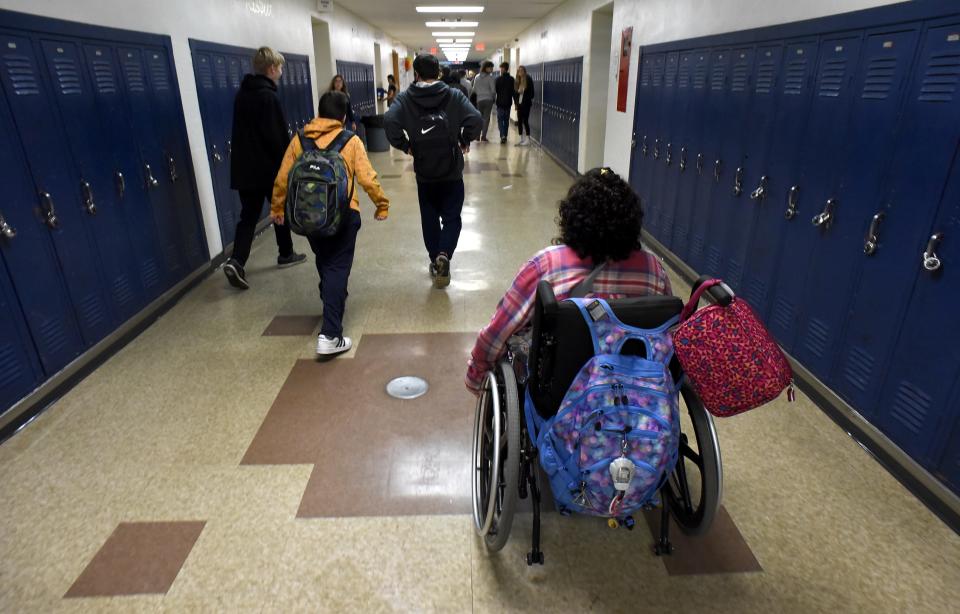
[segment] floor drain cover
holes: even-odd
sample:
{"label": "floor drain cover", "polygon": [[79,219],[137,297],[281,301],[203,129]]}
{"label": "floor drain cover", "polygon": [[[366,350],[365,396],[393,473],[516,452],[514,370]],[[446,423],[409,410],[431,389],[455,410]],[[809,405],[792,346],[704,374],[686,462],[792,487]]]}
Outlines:
{"label": "floor drain cover", "polygon": [[386,391],[392,397],[400,399],[408,400],[417,398],[423,395],[428,391],[429,385],[424,379],[412,376],[403,376],[392,380],[387,384]]}

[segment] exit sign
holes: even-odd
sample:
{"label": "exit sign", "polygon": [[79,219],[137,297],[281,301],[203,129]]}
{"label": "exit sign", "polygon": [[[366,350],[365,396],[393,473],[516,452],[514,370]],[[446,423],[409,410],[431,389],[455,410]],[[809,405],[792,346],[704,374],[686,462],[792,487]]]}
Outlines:
{"label": "exit sign", "polygon": [[478,43],[477,45],[476,43],[475,49],[478,51],[484,51],[485,49],[485,44],[483,43]]}
{"label": "exit sign", "polygon": [[434,47],[433,46],[430,50],[430,54],[436,56],[438,53],[438,48]]}

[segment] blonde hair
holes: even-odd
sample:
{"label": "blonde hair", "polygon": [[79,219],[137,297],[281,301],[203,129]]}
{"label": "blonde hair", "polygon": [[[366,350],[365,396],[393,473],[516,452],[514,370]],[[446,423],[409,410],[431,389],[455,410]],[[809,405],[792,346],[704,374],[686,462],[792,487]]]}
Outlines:
{"label": "blonde hair", "polygon": [[[522,93],[526,89],[528,82],[528,75],[525,66],[518,66],[518,75],[515,81],[515,92]],[[519,75],[519,71],[521,68],[523,71],[523,76]]]}
{"label": "blonde hair", "polygon": [[253,58],[253,67],[257,74],[266,74],[269,68],[282,66],[286,63],[283,55],[269,47],[264,46],[258,49]]}

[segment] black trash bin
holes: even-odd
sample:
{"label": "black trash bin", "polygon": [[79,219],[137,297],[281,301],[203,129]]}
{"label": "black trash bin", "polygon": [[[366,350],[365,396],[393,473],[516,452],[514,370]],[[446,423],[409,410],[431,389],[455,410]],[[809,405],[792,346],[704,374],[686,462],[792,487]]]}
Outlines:
{"label": "black trash bin", "polygon": [[384,128],[384,115],[369,115],[363,117],[360,122],[365,126],[367,151],[376,152],[385,152],[389,151],[389,145]]}

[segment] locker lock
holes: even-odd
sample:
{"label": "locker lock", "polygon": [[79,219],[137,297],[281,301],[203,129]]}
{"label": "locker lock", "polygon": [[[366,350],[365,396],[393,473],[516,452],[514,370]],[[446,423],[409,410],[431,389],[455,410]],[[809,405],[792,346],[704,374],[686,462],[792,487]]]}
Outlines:
{"label": "locker lock", "polygon": [[935,251],[939,245],[943,238],[941,233],[936,233],[931,236],[926,249],[923,255],[923,265],[924,269],[930,272],[935,272],[942,268],[942,262],[936,254]]}
{"label": "locker lock", "polygon": [[820,227],[829,228],[833,218],[833,211],[836,205],[836,199],[832,198],[829,198],[826,203],[824,210],[812,218],[812,222],[815,227]]}
{"label": "locker lock", "polygon": [[43,211],[44,222],[50,229],[58,229],[60,224],[55,212],[54,202],[51,195],[47,192],[40,191],[41,206]]}
{"label": "locker lock", "polygon": [[703,166],[703,160],[704,158],[702,153],[697,153],[696,166],[698,176],[702,176]]}
{"label": "locker lock", "polygon": [[767,189],[768,179],[766,175],[760,177],[760,182],[757,188],[752,192],[751,191],[750,199],[756,201],[761,201],[765,198]]}
{"label": "locker lock", "polygon": [[147,186],[149,188],[156,188],[159,184],[158,180],[153,176],[152,169],[149,163],[145,163],[144,168]]}
{"label": "locker lock", "polygon": [[12,239],[16,236],[16,232],[14,228],[6,221],[2,214],[0,214],[0,235],[7,239]]}
{"label": "locker lock", "polygon": [[97,209],[89,182],[81,179],[81,188],[83,196],[83,205],[88,214],[92,215],[96,215]]}
{"label": "locker lock", "polygon": [[671,166],[673,157],[672,150],[672,143],[667,143],[665,163],[668,167]]}
{"label": "locker lock", "polygon": [[687,151],[685,147],[681,147],[680,155],[679,168],[681,172],[685,171],[687,164],[687,158],[686,153]]}
{"label": "locker lock", "polygon": [[793,220],[797,215],[799,199],[799,187],[795,185],[790,188],[788,194],[788,207],[785,213],[785,218],[788,220]]}
{"label": "locker lock", "polygon": [[659,139],[655,139],[654,145],[653,156],[654,160],[658,160],[660,156],[660,146],[659,148],[660,141]]}
{"label": "locker lock", "polygon": [[744,171],[743,167],[737,167],[735,174],[733,192],[733,196],[740,196],[743,192],[743,175]]}
{"label": "locker lock", "polygon": [[720,179],[722,162],[720,159],[716,159],[714,166],[714,176],[715,182],[719,183]]}
{"label": "locker lock", "polygon": [[879,227],[885,216],[885,213],[881,211],[875,214],[872,219],[864,245],[863,251],[866,256],[873,256],[876,252],[879,242]]}

